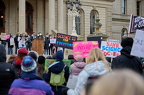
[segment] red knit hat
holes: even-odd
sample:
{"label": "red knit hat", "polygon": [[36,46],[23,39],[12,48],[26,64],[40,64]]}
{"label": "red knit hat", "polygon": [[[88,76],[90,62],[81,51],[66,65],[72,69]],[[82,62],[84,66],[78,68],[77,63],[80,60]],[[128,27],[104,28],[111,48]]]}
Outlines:
{"label": "red knit hat", "polygon": [[24,48],[20,48],[18,51],[18,53],[23,54],[27,54],[28,52],[28,50]]}

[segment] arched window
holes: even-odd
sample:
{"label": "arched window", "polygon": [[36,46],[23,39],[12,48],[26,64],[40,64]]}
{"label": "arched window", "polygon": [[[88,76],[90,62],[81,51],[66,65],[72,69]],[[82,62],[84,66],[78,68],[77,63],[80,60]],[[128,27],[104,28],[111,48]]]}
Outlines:
{"label": "arched window", "polygon": [[5,5],[3,1],[1,0],[0,1],[0,33],[4,33],[5,31]]}
{"label": "arched window", "polygon": [[76,16],[75,18],[76,30],[78,35],[82,35],[84,31],[83,26],[84,28],[84,12],[81,8],[79,12],[80,16]]}
{"label": "arched window", "polygon": [[98,11],[94,10],[92,10],[90,14],[90,33],[91,35],[94,31],[95,33],[95,22],[96,18],[100,17],[99,16]]}
{"label": "arched window", "polygon": [[31,4],[27,2],[26,3],[26,31],[28,34],[32,34],[33,32],[33,8]]}
{"label": "arched window", "polygon": [[121,39],[122,39],[126,37],[128,37],[128,30],[125,28],[123,28],[121,32]]}

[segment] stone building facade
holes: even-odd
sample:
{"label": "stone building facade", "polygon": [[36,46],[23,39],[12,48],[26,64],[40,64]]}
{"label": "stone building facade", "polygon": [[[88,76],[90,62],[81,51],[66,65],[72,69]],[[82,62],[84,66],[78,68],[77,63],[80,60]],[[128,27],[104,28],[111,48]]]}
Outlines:
{"label": "stone building facade", "polygon": [[[66,0],[0,0],[0,32],[11,33],[14,35],[19,32],[19,33],[23,32],[21,33],[27,32],[28,34],[32,34],[33,32],[38,33],[40,32],[45,35],[46,33],[50,34],[54,33],[52,31],[56,32],[57,33],[72,34],[72,17],[68,15],[68,10],[66,4]],[[107,35],[111,38],[121,40],[121,36],[123,35],[123,31],[128,31],[130,14],[136,14],[137,12],[137,1],[141,2],[140,3],[140,14],[138,15],[144,16],[144,1],[142,0],[80,0],[82,6],[79,12],[80,16],[76,18],[76,27],[77,33],[79,36],[80,40],[86,40],[87,36],[91,34],[95,31],[95,19],[99,18],[102,25],[101,29],[100,27],[100,32],[101,32]],[[122,9],[123,7],[122,2],[125,1],[125,13],[122,13]]]}

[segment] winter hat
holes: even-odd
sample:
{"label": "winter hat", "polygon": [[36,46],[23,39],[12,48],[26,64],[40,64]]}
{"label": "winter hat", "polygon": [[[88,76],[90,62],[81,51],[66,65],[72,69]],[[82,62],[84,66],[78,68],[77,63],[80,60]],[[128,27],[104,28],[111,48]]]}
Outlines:
{"label": "winter hat", "polygon": [[132,47],[133,43],[133,38],[129,37],[125,38],[124,38],[121,43],[121,45],[123,48],[127,46],[128,46]]}
{"label": "winter hat", "polygon": [[28,55],[32,57],[35,61],[37,60],[37,56],[35,52],[29,52],[29,54]]}
{"label": "winter hat", "polygon": [[22,62],[21,68],[23,72],[30,73],[36,73],[36,69],[37,65],[33,58],[29,56],[28,56],[24,57],[24,58]]}
{"label": "winter hat", "polygon": [[64,53],[60,50],[56,52],[56,60],[58,61],[62,61],[64,57],[63,54]]}
{"label": "winter hat", "polygon": [[43,56],[39,56],[38,59],[38,63],[40,64],[44,64],[45,62],[45,57]]}
{"label": "winter hat", "polygon": [[28,50],[24,48],[20,48],[18,51],[18,53],[23,54],[27,54],[28,52]]}

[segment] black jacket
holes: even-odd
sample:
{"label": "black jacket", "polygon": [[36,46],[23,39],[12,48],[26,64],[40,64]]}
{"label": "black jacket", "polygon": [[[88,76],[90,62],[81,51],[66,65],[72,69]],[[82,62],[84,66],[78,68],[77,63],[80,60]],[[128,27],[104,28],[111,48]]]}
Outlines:
{"label": "black jacket", "polygon": [[17,73],[16,73],[14,68],[10,63],[6,63],[6,52],[3,46],[1,44],[0,46],[0,95],[8,95],[8,92],[12,82],[13,82],[13,80],[17,78]]}
{"label": "black jacket", "polygon": [[44,44],[44,49],[49,49],[50,40],[49,39],[45,39]]}
{"label": "black jacket", "polygon": [[125,47],[121,50],[121,55],[115,58],[112,62],[112,69],[130,69],[139,73],[140,74],[142,74],[143,70],[142,72],[142,67],[141,60],[138,58],[134,56],[130,55],[131,51],[131,47],[129,46]]}

